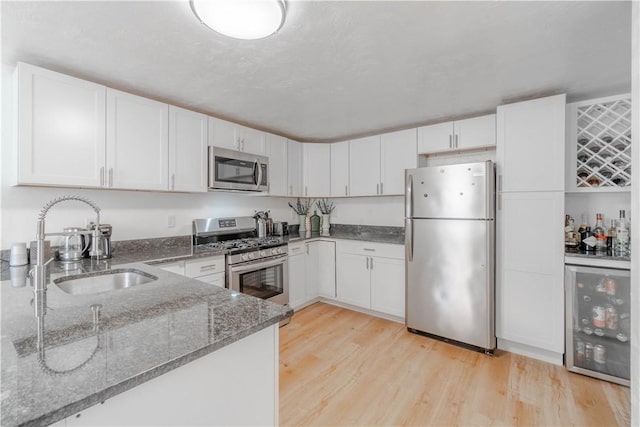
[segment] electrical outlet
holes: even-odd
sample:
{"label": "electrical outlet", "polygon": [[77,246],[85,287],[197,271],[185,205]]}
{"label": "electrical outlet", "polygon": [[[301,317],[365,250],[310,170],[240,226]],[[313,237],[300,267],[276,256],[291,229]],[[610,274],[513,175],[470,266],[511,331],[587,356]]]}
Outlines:
{"label": "electrical outlet", "polygon": [[175,228],[176,226],[176,216],[174,215],[169,215],[168,218],[168,228]]}

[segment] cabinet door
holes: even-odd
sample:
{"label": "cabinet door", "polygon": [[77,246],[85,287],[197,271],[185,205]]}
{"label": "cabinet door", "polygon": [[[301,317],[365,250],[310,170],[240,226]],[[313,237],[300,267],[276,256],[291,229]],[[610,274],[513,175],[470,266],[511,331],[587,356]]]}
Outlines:
{"label": "cabinet door", "polygon": [[330,194],[332,197],[347,196],[349,195],[349,141],[341,142],[330,144]]}
{"label": "cabinet door", "polygon": [[206,154],[207,144],[207,125],[208,119],[205,115],[169,105],[169,189],[176,191],[207,192],[207,158]]}
{"label": "cabinet door", "polygon": [[241,150],[245,152],[260,155],[266,155],[265,144],[265,133],[254,129],[242,126],[238,126],[237,131],[237,136],[240,142]]}
{"label": "cabinet door", "polygon": [[305,244],[306,256],[306,289],[305,302],[308,302],[319,296],[320,277],[319,276],[321,272],[319,260],[319,242],[311,242]]}
{"label": "cabinet door", "polygon": [[168,190],[168,105],[156,101],[111,89],[107,89],[107,155],[108,181],[109,187],[127,189],[150,190]]}
{"label": "cabinet door", "polygon": [[485,147],[495,147],[496,143],[496,114],[468,119],[454,122],[454,139],[453,143],[454,149],[465,149]]}
{"label": "cabinet door", "polygon": [[496,337],[562,354],[564,346],[564,304],[563,259],[564,245],[563,232],[564,192],[532,193],[522,193],[499,194],[497,205],[497,240],[496,263],[497,268],[496,307]]}
{"label": "cabinet door", "polygon": [[350,196],[368,196],[380,194],[380,136],[372,136],[349,141],[349,172]]}
{"label": "cabinet door", "polygon": [[308,143],[303,145],[303,165],[304,187],[304,196],[311,197],[325,197],[330,195],[330,144]]}
{"label": "cabinet door", "polygon": [[418,154],[426,154],[447,151],[453,148],[453,122],[447,122],[418,128]]}
{"label": "cabinet door", "polygon": [[288,163],[288,195],[293,196],[299,196],[303,195],[302,188],[302,162],[303,164],[302,153],[303,149],[302,144],[288,139],[287,151]]}
{"label": "cabinet door", "polygon": [[387,195],[404,195],[404,173],[405,169],[417,168],[417,129],[410,129],[405,130],[381,135],[381,183],[380,194]]}
{"label": "cabinet door", "polygon": [[18,81],[17,93],[18,103],[18,184],[35,184],[92,187],[99,187],[103,184],[105,160],[105,87],[19,62],[17,69]]}
{"label": "cabinet door", "polygon": [[337,294],[338,300],[346,303],[365,308],[370,308],[371,304],[370,297],[370,280],[369,257],[349,253],[341,252],[336,256]]}
{"label": "cabinet door", "polygon": [[239,140],[236,134],[236,124],[212,117],[208,117],[208,138],[209,140],[208,145],[235,150],[240,150]]}
{"label": "cabinet door", "polygon": [[565,119],[565,94],[549,97],[501,106],[497,110],[497,143],[498,191],[564,191]]}
{"label": "cabinet door", "polygon": [[288,259],[289,279],[289,303],[292,308],[296,309],[306,302],[306,282],[307,278],[306,267],[306,253],[302,252],[301,254],[292,256],[291,254]]}
{"label": "cabinet door", "polygon": [[371,309],[403,318],[405,317],[405,260],[375,257],[371,257],[370,263],[371,277]]}
{"label": "cabinet door", "polygon": [[318,242],[314,242],[310,248],[310,257],[313,256],[317,261],[318,269],[317,273],[318,283],[318,292],[321,297],[336,298],[336,259],[335,242],[319,241]]}
{"label": "cabinet door", "polygon": [[283,137],[271,134],[266,134],[266,149],[269,160],[269,167],[268,171],[269,175],[269,194],[273,196],[288,196],[287,177],[287,139]]}

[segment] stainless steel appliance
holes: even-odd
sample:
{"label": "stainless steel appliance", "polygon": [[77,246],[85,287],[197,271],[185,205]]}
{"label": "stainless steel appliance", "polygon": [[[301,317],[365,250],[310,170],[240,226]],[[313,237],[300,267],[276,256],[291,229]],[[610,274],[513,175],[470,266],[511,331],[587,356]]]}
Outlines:
{"label": "stainless steel appliance", "polygon": [[89,230],[83,228],[73,227],[63,228],[63,235],[62,243],[57,252],[60,260],[64,262],[75,261],[81,260],[84,256],[85,253],[89,253],[91,233]]}
{"label": "stainless steel appliance", "polygon": [[208,189],[213,190],[219,189],[228,190],[257,191],[268,191],[268,158],[266,157],[212,146],[208,146]]}
{"label": "stainless steel appliance", "polygon": [[494,265],[495,241],[495,177],[494,166],[490,160],[486,162],[410,169],[405,171],[406,192],[405,197],[406,291],[406,324],[409,331],[424,334],[492,353],[496,346],[494,319],[495,269]]}
{"label": "stainless steel appliance", "polygon": [[226,250],[226,285],[228,289],[241,292],[284,305],[289,304],[288,263],[288,256],[287,243],[280,237],[257,237],[256,222],[253,217],[234,217],[234,218],[202,219],[193,220],[193,241],[196,251]]}
{"label": "stainless steel appliance", "polygon": [[567,370],[628,386],[630,385],[631,369],[630,340],[632,336],[630,310],[630,270],[622,268],[608,268],[571,265],[566,265],[565,270],[566,308],[566,364]]}
{"label": "stainless steel appliance", "polygon": [[[98,239],[96,240],[93,231],[88,235],[89,244],[83,254],[87,258],[91,257],[93,259],[108,259],[112,257],[112,248],[111,244],[112,228],[111,224],[99,224],[97,233]],[[96,226],[93,222],[90,225],[90,230],[95,230]],[[98,254],[91,254],[93,249],[98,250]]]}
{"label": "stainless steel appliance", "polygon": [[284,236],[289,234],[288,231],[288,222],[274,222],[273,225],[273,235],[280,236]]}

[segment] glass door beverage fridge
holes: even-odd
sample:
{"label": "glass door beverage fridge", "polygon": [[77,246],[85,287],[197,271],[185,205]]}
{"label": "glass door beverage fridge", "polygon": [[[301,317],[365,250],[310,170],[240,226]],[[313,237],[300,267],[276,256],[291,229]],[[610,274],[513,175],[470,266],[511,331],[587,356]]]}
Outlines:
{"label": "glass door beverage fridge", "polygon": [[566,295],[566,365],[568,370],[601,379],[628,386],[630,382],[630,341],[631,333],[630,304],[630,270],[622,269],[565,265]]}

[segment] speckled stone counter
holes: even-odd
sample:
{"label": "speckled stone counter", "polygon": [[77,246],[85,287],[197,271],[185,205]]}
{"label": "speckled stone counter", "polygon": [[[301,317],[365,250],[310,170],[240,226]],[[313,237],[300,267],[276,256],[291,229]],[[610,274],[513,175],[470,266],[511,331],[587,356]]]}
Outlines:
{"label": "speckled stone counter", "polygon": [[350,225],[332,224],[329,235],[323,235],[320,233],[312,233],[309,231],[302,233],[297,233],[297,226],[294,226],[293,233],[288,236],[287,241],[292,242],[313,239],[323,237],[333,239],[337,239],[365,241],[380,243],[399,244],[404,245],[404,227],[398,227],[377,226],[355,225]]}
{"label": "speckled stone counter", "polygon": [[[69,295],[51,281],[70,272],[56,270],[50,274],[47,295],[47,313],[39,327],[43,333],[44,351],[38,351],[38,322],[33,309],[33,290],[28,284],[7,280],[0,281],[2,358],[0,395],[2,426],[27,425],[46,425],[69,416],[261,330],[292,315],[289,308],[217,287],[138,262],[126,263],[126,257],[115,257],[110,262],[96,265],[93,271],[112,267],[137,269],[158,279],[150,283],[137,285],[130,288],[89,295]],[[207,255],[172,252],[170,257]],[[101,306],[97,317],[91,307]]]}

